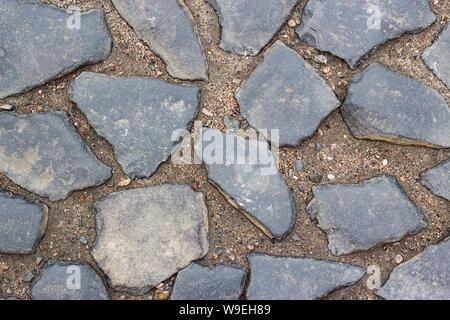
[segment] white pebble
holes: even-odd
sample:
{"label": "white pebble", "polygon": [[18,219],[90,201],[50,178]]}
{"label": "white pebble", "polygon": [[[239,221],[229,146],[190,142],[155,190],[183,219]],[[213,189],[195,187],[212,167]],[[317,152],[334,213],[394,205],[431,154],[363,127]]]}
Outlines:
{"label": "white pebble", "polygon": [[327,176],[329,180],[335,180],[335,176],[332,174],[328,174]]}
{"label": "white pebble", "polygon": [[382,165],[385,166],[389,165],[388,164],[388,160],[386,159],[385,159],[382,161]]}

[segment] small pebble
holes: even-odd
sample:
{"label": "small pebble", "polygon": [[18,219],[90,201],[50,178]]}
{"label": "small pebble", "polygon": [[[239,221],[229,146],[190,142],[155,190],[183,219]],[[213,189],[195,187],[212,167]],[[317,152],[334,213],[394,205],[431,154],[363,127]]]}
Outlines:
{"label": "small pebble", "polygon": [[399,264],[403,261],[403,257],[401,255],[397,254],[395,257],[395,261],[398,265]]}
{"label": "small pebble", "polygon": [[295,164],[296,170],[300,171],[303,170],[304,166],[304,164],[302,160],[303,159],[299,159],[295,161]]}
{"label": "small pebble", "polygon": [[34,276],[35,275],[31,272],[28,273],[28,274],[24,276],[24,279],[23,277],[24,282],[31,282],[33,280]]}
{"label": "small pebble", "polygon": [[305,189],[301,186],[303,185],[298,184],[297,187],[300,192],[305,193]]}
{"label": "small pebble", "polygon": [[88,244],[88,242],[87,238],[83,235],[81,236],[80,237],[80,242],[84,244]]}
{"label": "small pebble", "polygon": [[328,62],[327,58],[323,55],[318,55],[314,57],[314,61],[322,64],[326,64]]}
{"label": "small pebble", "polygon": [[0,105],[0,110],[10,111],[11,110],[14,108],[11,104],[2,104],[4,105]]}
{"label": "small pebble", "polygon": [[315,145],[315,149],[316,151],[320,151],[322,148],[322,146],[318,141]]}
{"label": "small pebble", "polygon": [[385,159],[382,161],[382,165],[385,166],[389,165],[388,164],[388,160],[386,159]]}
{"label": "small pebble", "polygon": [[332,174],[328,174],[327,176],[329,180],[335,180],[335,176]]}
{"label": "small pebble", "polygon": [[202,113],[206,115],[207,116],[212,117],[213,115],[213,114],[210,110],[203,108],[202,111]]}
{"label": "small pebble", "polygon": [[295,232],[291,237],[293,241],[300,241],[301,239]]}
{"label": "small pebble", "polygon": [[322,178],[322,177],[317,174],[314,172],[310,174],[309,180],[316,183],[320,183]]}
{"label": "small pebble", "polygon": [[292,28],[296,27],[296,22],[295,21],[291,19],[291,20],[288,21],[288,26]]}

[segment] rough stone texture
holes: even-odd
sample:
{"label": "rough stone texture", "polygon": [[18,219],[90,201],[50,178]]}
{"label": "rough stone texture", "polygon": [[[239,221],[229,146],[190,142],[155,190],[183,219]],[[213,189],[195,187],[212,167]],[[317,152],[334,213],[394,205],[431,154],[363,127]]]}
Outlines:
{"label": "rough stone texture", "polygon": [[433,147],[450,147],[450,109],[439,92],[412,79],[396,73],[377,63],[374,63],[353,79],[349,87],[348,94],[341,111],[345,121],[354,136],[360,138],[392,142],[400,144],[406,144],[421,145]]}
{"label": "rough stone texture", "polygon": [[357,251],[369,249],[383,243],[388,243],[397,241],[409,234],[415,234],[424,228],[427,224],[425,217],[417,207],[404,192],[394,176],[382,175],[371,179],[363,181],[358,184],[336,184],[313,186],[314,199],[307,205],[307,211],[312,220],[317,220],[321,229],[327,233],[329,250],[335,255],[342,255]]}
{"label": "rough stone texture", "polygon": [[222,30],[220,47],[225,50],[237,55],[257,55],[264,46],[273,38],[289,15],[297,1],[293,0],[241,0],[237,1],[233,0],[206,0],[215,10],[218,15]]}
{"label": "rough stone texture", "polygon": [[105,59],[111,54],[112,40],[107,26],[104,20],[103,11],[97,9],[81,13],[80,18],[80,29],[71,29],[67,26],[72,26],[71,15],[64,9],[31,1],[7,0],[0,0],[0,10],[2,18],[0,20],[0,99],[23,92],[57,77],[62,76],[84,65],[96,63]]}
{"label": "rough stone texture", "polygon": [[419,182],[426,186],[430,191],[436,195],[444,198],[450,201],[450,159],[448,159],[439,165],[421,174]]}
{"label": "rough stone texture", "polygon": [[[66,262],[51,260],[42,267],[39,275],[33,282],[29,290],[29,294],[33,300],[109,300],[108,294],[100,276],[87,264],[73,264]],[[79,274],[80,278],[78,284],[75,280]],[[76,287],[79,284],[79,288]]]}
{"label": "rough stone texture", "polygon": [[26,115],[19,114],[12,112],[0,112],[0,171],[17,184],[35,193],[48,198],[53,201],[64,199],[73,191],[99,185],[108,179],[111,175],[111,169],[99,161],[83,142],[66,114],[61,112],[50,111],[45,113]]}
{"label": "rough stone texture", "polygon": [[439,79],[445,83],[448,88],[450,88],[450,28],[448,22],[446,26],[442,31],[433,45],[426,49],[424,51],[422,55],[423,58],[428,67],[434,72]]}
{"label": "rough stone texture", "polygon": [[199,88],[175,85],[159,80],[148,78],[114,78],[99,74],[84,72],[69,85],[69,97],[84,113],[99,135],[103,136],[113,145],[116,157],[128,176],[141,178],[151,176],[162,161],[166,161],[171,153],[174,142],[170,139],[174,130],[186,128],[189,122],[193,119],[196,112],[199,100]]}
{"label": "rough stone texture", "polygon": [[281,257],[258,254],[249,254],[250,271],[250,282],[247,291],[247,300],[309,300],[319,298],[324,296],[336,289],[353,284],[359,280],[365,273],[365,269],[353,265],[325,260],[320,260],[309,258],[285,257]]}
{"label": "rough stone texture", "polygon": [[160,185],[139,189],[129,190],[115,193],[94,203],[97,210],[96,219],[97,237],[92,253],[99,266],[109,277],[110,285],[117,290],[124,290],[137,294],[143,294],[181,269],[186,267],[194,260],[202,258],[208,252],[208,219],[206,205],[202,194],[194,192],[188,185]]}
{"label": "rough stone texture", "polygon": [[4,253],[25,254],[34,252],[39,242],[45,234],[48,217],[48,207],[40,201],[28,201],[13,195],[8,192],[0,190],[0,252]]}
{"label": "rough stone texture", "polygon": [[[368,0],[336,1],[310,0],[304,8],[300,26],[295,29],[301,40],[321,51],[327,51],[345,60],[353,69],[377,46],[406,32],[417,33],[432,24],[436,18],[430,9],[429,0],[382,0],[374,1]],[[377,23],[378,13],[379,15],[379,29]]]}
{"label": "rough stone texture", "polygon": [[135,31],[140,39],[147,43],[167,64],[167,70],[170,75],[176,78],[193,80],[198,79],[208,80],[207,69],[205,59],[199,40],[195,24],[191,14],[184,2],[179,0],[111,0],[120,14],[131,26]]}
{"label": "rough stone texture", "polygon": [[246,276],[245,270],[237,266],[225,265],[220,265],[212,267],[205,267],[194,263],[178,273],[174,288],[171,297],[172,300],[238,300],[242,292]]}
{"label": "rough stone texture", "polygon": [[[203,128],[203,149],[202,145],[202,137],[199,133],[196,139],[195,150],[196,156],[200,158],[203,156],[203,161],[206,165],[209,179],[213,182],[235,208],[242,211],[250,220],[264,231],[270,237],[282,238],[291,228],[295,217],[294,203],[288,187],[280,174],[274,157],[265,141],[248,140],[236,135],[226,134],[217,130]],[[210,157],[211,146],[215,147],[216,157]]]}
{"label": "rough stone texture", "polygon": [[248,120],[250,124],[257,129],[280,129],[280,145],[295,145],[315,132],[321,121],[326,116],[341,104],[331,89],[326,83],[304,59],[293,50],[284,45],[282,41],[277,41],[267,52],[262,62],[236,92],[236,98],[240,107],[241,115]]}
{"label": "rough stone texture", "polygon": [[449,264],[450,250],[450,238],[448,238],[441,243],[437,245],[428,246],[424,252],[408,261],[397,266],[390,275],[389,279],[380,289],[376,291],[376,294],[386,299],[395,300],[450,300],[450,268]]}

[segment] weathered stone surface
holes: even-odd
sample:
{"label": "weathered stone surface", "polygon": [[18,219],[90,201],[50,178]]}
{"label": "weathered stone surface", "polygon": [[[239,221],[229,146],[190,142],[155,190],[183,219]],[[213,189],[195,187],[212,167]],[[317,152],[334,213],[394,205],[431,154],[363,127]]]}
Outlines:
{"label": "weathered stone surface", "polygon": [[380,289],[376,291],[376,294],[386,299],[395,300],[450,300],[450,268],[449,264],[450,250],[450,239],[448,238],[441,243],[436,245],[428,246],[424,252],[408,261],[397,266],[392,272],[388,280]]}
{"label": "weathered stone surface", "polygon": [[421,174],[419,182],[426,186],[430,191],[436,195],[444,198],[450,201],[450,159],[448,159],[439,165]]}
{"label": "weathered stone surface", "polygon": [[111,286],[119,290],[124,290],[141,295],[195,260],[202,258],[208,252],[208,219],[206,205],[202,194],[194,192],[188,185],[160,185],[139,189],[129,190],[115,193],[95,203],[97,211],[96,218],[97,238],[92,252],[95,259],[102,270],[108,275]]}
{"label": "weathered stone surface", "polygon": [[48,219],[48,209],[46,205],[38,201],[28,201],[13,195],[8,192],[0,190],[0,252],[5,253],[24,254],[33,252],[36,248],[45,233]]}
{"label": "weathered stone surface", "polygon": [[151,49],[163,59],[167,65],[167,72],[172,76],[176,78],[193,80],[198,79],[208,80],[207,69],[205,59],[199,40],[195,24],[190,11],[184,3],[184,1],[174,0],[114,0],[112,1],[122,17],[128,22],[135,31],[140,39],[147,43]]}
{"label": "weathered stone surface", "polygon": [[87,264],[73,264],[66,262],[51,260],[42,267],[39,275],[33,282],[29,290],[29,294],[33,300],[109,300],[108,294],[100,276]]}
{"label": "weathered stone surface", "polygon": [[249,254],[250,271],[250,282],[247,291],[247,300],[309,300],[319,298],[324,296],[336,289],[353,284],[359,280],[366,272],[363,268],[349,264],[325,260],[320,260],[308,258],[286,257],[282,257],[259,254]]}
{"label": "weathered stone surface", "polygon": [[345,60],[353,69],[377,46],[406,32],[417,33],[430,25],[436,18],[430,9],[428,0],[384,0],[374,1],[368,0],[334,1],[310,0],[304,8],[300,25],[296,30],[301,40],[322,51],[327,51]]}
{"label": "weathered stone surface", "polygon": [[174,143],[171,139],[174,130],[186,128],[189,122],[193,119],[196,112],[199,100],[199,88],[175,85],[159,80],[148,78],[116,78],[98,74],[84,72],[69,85],[69,97],[84,113],[99,135],[103,136],[113,145],[116,157],[129,177],[150,177],[161,163],[167,160],[171,153]]}
{"label": "weathered stone surface", "polygon": [[340,255],[362,250],[366,250],[383,243],[389,243],[397,241],[409,234],[415,234],[424,228],[427,224],[425,217],[417,207],[404,192],[394,176],[382,175],[371,179],[363,181],[358,184],[336,184],[313,186],[314,199],[307,205],[307,211],[312,220],[317,220],[321,229],[327,233],[329,250],[335,255]]}
{"label": "weathered stone surface", "polygon": [[[57,77],[62,76],[84,65],[96,63],[105,59],[111,54],[112,40],[103,15],[103,11],[97,9],[81,13],[68,12],[64,9],[42,4],[36,1],[0,0],[0,10],[2,18],[0,22],[0,99],[23,92]],[[74,28],[79,17],[79,29]]]}
{"label": "weathered stone surface", "polygon": [[0,171],[17,184],[35,193],[48,198],[52,201],[64,199],[74,190],[80,190],[92,186],[100,185],[111,176],[111,170],[96,158],[81,139],[71,121],[65,113],[52,111],[48,112],[30,115],[23,115],[12,112],[0,112]]}
{"label": "weathered stone surface", "polygon": [[374,63],[353,79],[349,87],[347,97],[341,109],[345,122],[356,137],[365,139],[386,141],[401,144],[406,144],[441,147],[450,147],[450,109],[439,92],[412,79],[396,73],[377,63]]}
{"label": "weathered stone surface", "polygon": [[237,266],[227,265],[220,265],[212,267],[205,267],[195,263],[178,273],[171,297],[172,300],[238,300],[243,290],[246,274],[245,270]]}
{"label": "weathered stone surface", "polygon": [[222,30],[220,47],[225,50],[237,55],[257,55],[264,46],[273,38],[289,15],[297,1],[295,0],[241,0],[237,1],[233,0],[206,0],[215,10],[219,18]]}
{"label": "weathered stone surface", "polygon": [[424,51],[422,55],[423,58],[428,67],[436,74],[436,76],[446,84],[446,86],[450,88],[450,28],[448,22],[446,26],[442,31],[433,45],[426,49]]}
{"label": "weathered stone surface", "polygon": [[204,128],[201,136],[200,132],[196,138],[195,151],[197,157],[201,158],[206,165],[209,179],[217,186],[229,203],[244,214],[270,237],[282,238],[291,228],[295,217],[294,203],[288,187],[279,172],[274,156],[270,150],[267,142],[251,139],[247,140],[240,136],[224,133],[217,130]]}
{"label": "weathered stone surface", "polygon": [[267,52],[262,62],[236,92],[236,98],[240,107],[241,115],[248,120],[250,124],[257,129],[278,129],[280,133],[279,145],[295,145],[315,132],[322,119],[339,106],[340,102],[327,84],[304,59],[293,50],[284,45],[282,41],[277,41]]}

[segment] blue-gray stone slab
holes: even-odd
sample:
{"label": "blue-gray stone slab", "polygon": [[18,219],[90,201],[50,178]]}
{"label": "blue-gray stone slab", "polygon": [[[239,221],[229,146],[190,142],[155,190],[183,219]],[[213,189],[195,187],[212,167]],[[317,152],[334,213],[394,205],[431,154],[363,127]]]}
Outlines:
{"label": "blue-gray stone slab", "polygon": [[450,28],[448,23],[439,35],[436,41],[428,48],[424,50],[422,56],[426,64],[436,75],[439,79],[445,83],[448,88],[450,88]]}
{"label": "blue-gray stone slab", "polygon": [[428,188],[434,194],[450,201],[450,159],[447,160],[435,167],[425,172],[420,174],[419,182]]}

